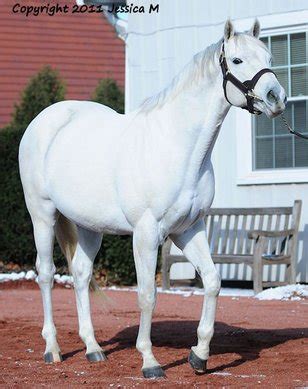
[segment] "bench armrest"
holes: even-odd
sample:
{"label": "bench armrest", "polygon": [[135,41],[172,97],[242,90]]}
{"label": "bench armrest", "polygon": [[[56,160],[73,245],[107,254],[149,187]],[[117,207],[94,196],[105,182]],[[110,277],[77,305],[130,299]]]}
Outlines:
{"label": "bench armrest", "polygon": [[258,239],[259,237],[274,238],[283,237],[287,237],[294,234],[295,233],[294,229],[287,229],[289,230],[274,231],[258,230],[254,230],[248,231],[248,238],[251,239]]}

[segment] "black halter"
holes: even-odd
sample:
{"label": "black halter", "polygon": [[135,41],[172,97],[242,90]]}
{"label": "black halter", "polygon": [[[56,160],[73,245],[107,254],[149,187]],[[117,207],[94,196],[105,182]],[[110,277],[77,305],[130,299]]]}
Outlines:
{"label": "black halter", "polygon": [[260,70],[251,80],[247,80],[242,82],[231,73],[228,67],[227,62],[225,57],[224,44],[223,42],[219,60],[222,71],[223,77],[223,84],[224,94],[227,101],[232,105],[227,96],[226,86],[228,81],[232,83],[236,87],[245,95],[247,102],[247,106],[241,108],[248,110],[251,114],[260,114],[261,112],[254,107],[254,100],[261,100],[255,94],[253,89],[262,75],[266,73],[271,73],[276,76],[274,72],[270,69],[266,68]]}
{"label": "black halter", "polygon": [[[254,101],[264,101],[254,93],[254,88],[261,76],[266,73],[272,73],[277,77],[275,73],[270,69],[266,68],[262,69],[250,80],[242,82],[231,73],[228,67],[227,62],[225,57],[224,44],[223,42],[219,60],[220,66],[222,70],[223,78],[223,84],[224,94],[227,101],[232,105],[227,96],[226,86],[228,81],[232,83],[236,87],[245,95],[247,102],[247,106],[241,108],[248,110],[252,114],[261,114],[262,112],[254,108]],[[285,118],[283,114],[281,114],[281,118],[284,124],[288,130],[291,134],[304,139],[308,140],[308,136],[302,134],[292,129]]]}

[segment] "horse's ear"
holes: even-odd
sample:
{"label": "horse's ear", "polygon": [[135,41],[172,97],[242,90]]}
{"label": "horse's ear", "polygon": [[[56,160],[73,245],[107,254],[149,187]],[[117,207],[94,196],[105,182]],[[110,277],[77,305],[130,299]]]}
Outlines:
{"label": "horse's ear", "polygon": [[228,19],[225,24],[224,31],[224,37],[225,41],[229,40],[234,34],[235,33],[233,24],[230,19]]}
{"label": "horse's ear", "polygon": [[255,37],[255,38],[259,38],[260,32],[260,24],[258,20],[259,19],[255,19],[254,23],[249,32],[250,34],[251,35]]}

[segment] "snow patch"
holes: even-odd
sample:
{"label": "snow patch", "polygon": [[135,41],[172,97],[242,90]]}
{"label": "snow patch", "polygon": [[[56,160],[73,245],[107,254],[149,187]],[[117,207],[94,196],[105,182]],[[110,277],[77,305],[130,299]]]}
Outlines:
{"label": "snow patch", "polygon": [[[26,280],[35,280],[37,283],[37,274],[32,270],[25,272],[23,271],[18,273],[14,272],[10,273],[0,273],[0,283],[3,282],[11,281]],[[55,274],[54,279],[56,283],[63,284],[67,284],[72,285],[73,283],[73,276]]]}
{"label": "snow patch", "polygon": [[[171,288],[168,290],[163,290],[160,286],[157,289],[157,293],[182,295],[184,297],[189,297],[193,295],[203,295],[204,293],[203,289],[199,288],[190,287],[190,288],[181,287],[177,288]],[[229,288],[221,288],[220,292],[220,296],[230,296],[247,297],[251,297],[254,295],[253,290],[249,289]],[[137,292],[137,287],[124,287],[113,286],[109,287],[103,288],[104,290],[123,291],[133,292]]]}
{"label": "snow patch", "polygon": [[24,272],[17,273],[15,272],[11,272],[13,273],[4,274],[0,274],[0,282],[13,281],[15,281],[25,279],[26,273]]}
{"label": "snow patch", "polygon": [[37,276],[35,272],[32,270],[31,270],[27,272],[25,276],[25,279],[28,280],[35,280]]}
{"label": "snow patch", "polygon": [[55,274],[54,278],[55,282],[56,282],[60,284],[68,284],[73,285],[73,277],[68,275],[63,275]]}
{"label": "snow patch", "polygon": [[261,292],[254,297],[260,300],[300,300],[304,298],[308,298],[308,285],[296,284],[294,285],[288,285],[279,287],[271,288],[268,289]]}

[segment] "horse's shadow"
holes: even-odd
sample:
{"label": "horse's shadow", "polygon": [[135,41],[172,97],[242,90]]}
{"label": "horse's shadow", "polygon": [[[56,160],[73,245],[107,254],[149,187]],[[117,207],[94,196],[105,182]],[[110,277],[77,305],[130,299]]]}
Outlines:
{"label": "horse's shadow", "polygon": [[[211,342],[210,355],[220,355],[230,353],[235,353],[239,355],[239,358],[227,364],[224,364],[213,369],[208,370],[209,373],[221,371],[228,368],[238,366],[246,362],[258,359],[261,351],[284,343],[290,340],[294,340],[304,338],[308,336],[308,328],[290,328],[270,330],[268,329],[247,329],[226,324],[222,322],[216,322],[214,335]],[[154,346],[179,349],[187,348],[187,356],[191,346],[196,344],[196,333],[198,322],[196,321],[169,320],[169,321],[152,322],[152,342]],[[124,349],[134,348],[136,341],[138,330],[138,326],[132,326],[117,333],[110,341],[100,342],[101,347],[108,347],[105,355],[110,355]],[[162,367],[165,370],[187,363],[187,357],[184,357]],[[76,350],[63,356],[66,359],[82,350]]]}

